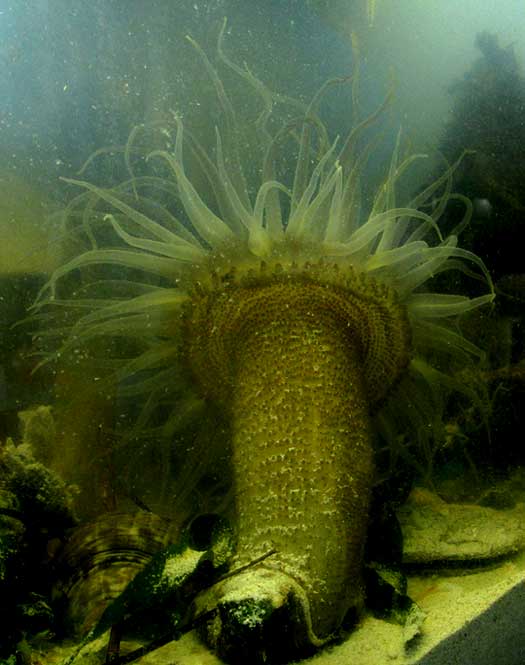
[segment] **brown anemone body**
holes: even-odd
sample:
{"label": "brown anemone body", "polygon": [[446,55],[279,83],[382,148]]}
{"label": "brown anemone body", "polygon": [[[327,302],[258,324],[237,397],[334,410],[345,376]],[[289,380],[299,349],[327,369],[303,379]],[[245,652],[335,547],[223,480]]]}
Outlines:
{"label": "brown anemone body", "polygon": [[[264,264],[241,275],[217,275],[193,293],[187,324],[190,363],[204,394],[227,407],[232,427],[232,463],[236,502],[238,544],[234,568],[240,567],[272,550],[276,552],[259,566],[289,577],[291,586],[298,584],[307,598],[309,631],[322,640],[336,631],[348,609],[361,603],[361,565],[373,468],[369,416],[371,405],[380,400],[407,366],[410,346],[406,314],[392,290],[356,272],[322,264],[269,268]],[[227,597],[229,586],[243,584],[233,577],[220,593]],[[244,596],[257,595],[246,579]]]}

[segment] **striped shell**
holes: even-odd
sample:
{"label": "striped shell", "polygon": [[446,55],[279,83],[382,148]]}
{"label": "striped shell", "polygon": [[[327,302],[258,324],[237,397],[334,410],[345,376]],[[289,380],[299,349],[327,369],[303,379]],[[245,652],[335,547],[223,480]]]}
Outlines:
{"label": "striped shell", "polygon": [[179,527],[153,513],[139,512],[135,514],[121,513],[108,513],[76,528],[56,558],[60,581],[55,588],[55,595],[63,597],[65,608],[64,623],[69,632],[77,636],[84,636],[96,623],[109,603],[119,595],[130,581],[156,553],[177,540],[180,532]]}

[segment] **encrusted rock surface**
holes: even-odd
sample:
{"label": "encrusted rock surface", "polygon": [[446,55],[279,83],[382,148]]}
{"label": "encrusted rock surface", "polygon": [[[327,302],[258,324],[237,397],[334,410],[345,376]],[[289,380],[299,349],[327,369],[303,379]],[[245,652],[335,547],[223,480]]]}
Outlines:
{"label": "encrusted rock surface", "polygon": [[525,504],[519,503],[513,509],[502,510],[471,504],[447,503],[431,492],[418,487],[412,491],[408,501],[397,511],[403,534],[403,564],[459,565],[463,564],[488,563],[513,554],[525,547]]}

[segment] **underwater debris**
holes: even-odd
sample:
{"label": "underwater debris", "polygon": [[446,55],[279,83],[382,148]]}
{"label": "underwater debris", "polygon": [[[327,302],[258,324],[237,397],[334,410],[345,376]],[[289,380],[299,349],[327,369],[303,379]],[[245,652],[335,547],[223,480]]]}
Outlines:
{"label": "underwater debris", "polygon": [[76,519],[72,510],[73,492],[59,476],[34,458],[29,444],[23,443],[17,445],[9,439],[0,446],[0,482],[5,489],[15,495],[20,506],[20,513],[24,516],[24,520],[34,528],[45,530],[47,534],[52,534],[56,531],[61,532],[66,528],[75,524]]}
{"label": "underwater debris", "polygon": [[399,571],[380,564],[372,564],[365,567],[365,579],[367,587],[367,608],[377,617],[403,626],[403,640],[406,646],[420,634],[426,615],[412,599],[408,596],[406,576]]}
{"label": "underwater debris", "polygon": [[50,606],[51,579],[47,546],[51,540],[62,537],[67,529],[75,523],[75,517],[72,511],[72,492],[54,472],[35,460],[27,442],[16,446],[10,439],[0,445],[0,614],[2,618],[2,638],[0,646],[0,657],[9,655],[24,633],[46,629],[50,630],[55,621]]}
{"label": "underwater debris", "polygon": [[25,543],[24,538],[26,529],[21,519],[20,503],[14,493],[1,486],[0,493],[0,585],[5,585],[10,577],[10,570],[11,566],[24,548]]}
{"label": "underwater debris", "polygon": [[[362,120],[343,141],[331,140],[317,112],[322,98],[339,80],[329,81],[307,107],[271,91],[247,68],[238,67],[224,51],[224,26],[218,41],[218,64],[247,84],[261,112],[248,124],[229,98],[217,70],[199,45],[189,39],[215,88],[220,112],[214,147],[205,150],[179,114],[173,119],[173,142],[129,166],[130,180],[111,190],[83,181],[70,181],[84,190],[69,207],[69,225],[86,244],[85,251],[56,270],[34,306],[34,311],[57,323],[38,333],[50,361],[95,378],[99,394],[130,396],[139,410],[136,428],[145,430],[157,445],[172,441],[189,402],[194,420],[213,402],[229,426],[237,545],[231,565],[242,572],[214,583],[194,601],[212,616],[204,629],[208,642],[231,662],[282,662],[311,652],[343,633],[345,616],[363,605],[362,565],[373,473],[373,432],[379,428],[390,441],[399,424],[414,423],[414,431],[422,438],[433,416],[419,398],[427,385],[436,393],[458,389],[453,370],[480,360],[482,352],[457,331],[457,318],[493,301],[492,283],[480,258],[458,246],[456,235],[443,237],[438,224],[452,193],[452,178],[460,159],[408,203],[398,204],[395,185],[419,156],[402,157],[400,136],[387,174],[366,215],[362,215],[360,176],[370,148],[358,149],[379,111]],[[426,284],[437,273],[458,269],[477,276],[475,296],[433,292]],[[259,151],[244,152],[256,127]],[[275,554],[252,567],[247,565],[275,549]],[[278,153],[290,161],[282,176]],[[196,465],[204,453],[200,447],[191,452]],[[429,214],[420,208],[432,200],[435,204]],[[205,451],[213,465],[217,451]],[[290,108],[298,117],[290,122]],[[255,172],[263,182],[252,182]]]}
{"label": "underwater debris", "polygon": [[46,466],[48,466],[52,458],[56,444],[56,431],[55,420],[53,416],[52,409],[49,405],[39,405],[28,409],[18,412],[22,441],[29,446],[32,454],[36,460]]}

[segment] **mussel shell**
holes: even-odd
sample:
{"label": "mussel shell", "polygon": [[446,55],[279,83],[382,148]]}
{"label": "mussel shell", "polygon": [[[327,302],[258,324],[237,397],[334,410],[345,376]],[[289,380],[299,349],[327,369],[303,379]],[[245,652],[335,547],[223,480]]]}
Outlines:
{"label": "mussel shell", "polygon": [[85,635],[97,622],[107,605],[121,593],[132,578],[139,572],[155,553],[177,541],[180,533],[179,527],[153,513],[139,512],[135,514],[119,513],[108,513],[74,529],[57,558],[58,575],[60,580],[55,589],[55,595],[60,596],[64,606],[64,624],[67,632],[79,636]]}

